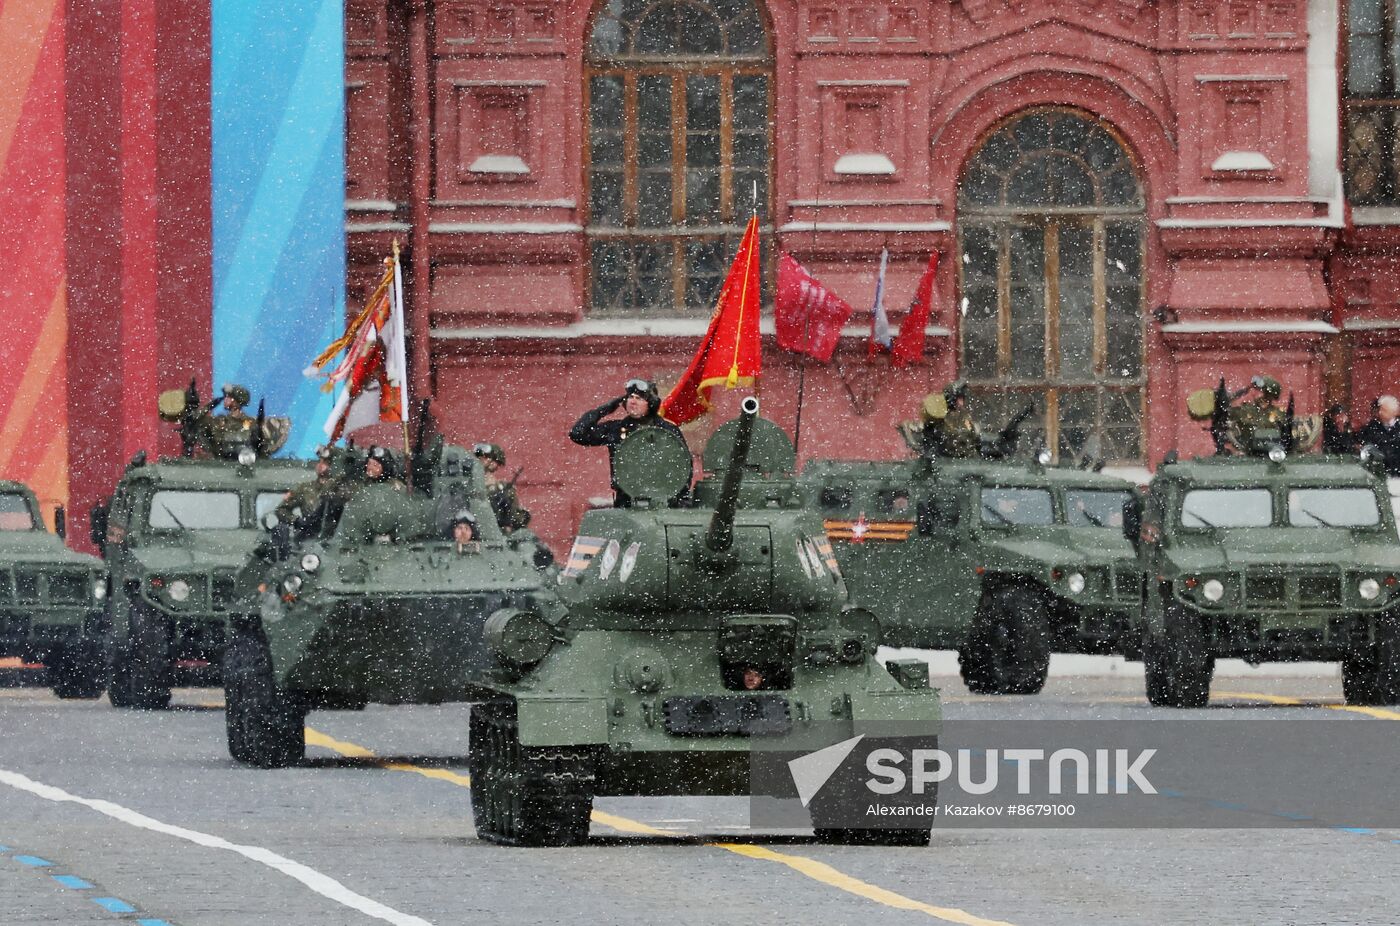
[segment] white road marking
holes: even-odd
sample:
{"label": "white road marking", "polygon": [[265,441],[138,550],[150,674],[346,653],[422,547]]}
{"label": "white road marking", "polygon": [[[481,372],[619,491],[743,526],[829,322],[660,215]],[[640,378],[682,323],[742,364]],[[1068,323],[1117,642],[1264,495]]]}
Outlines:
{"label": "white road marking", "polygon": [[317,894],[371,917],[400,926],[433,926],[429,921],[399,911],[352,891],[336,880],[309,867],[264,848],[237,844],[216,836],[164,823],[118,804],[103,800],[78,797],[58,788],[35,781],[19,773],[0,769],[0,783],[56,803],[75,803],[89,808],[126,824],[177,838],[203,847],[229,851],[282,873],[304,884]]}

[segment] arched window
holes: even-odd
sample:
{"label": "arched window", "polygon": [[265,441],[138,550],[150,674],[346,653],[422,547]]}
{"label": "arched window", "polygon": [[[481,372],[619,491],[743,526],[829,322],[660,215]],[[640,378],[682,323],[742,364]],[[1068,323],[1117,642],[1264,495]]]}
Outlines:
{"label": "arched window", "polygon": [[770,160],[772,59],[762,11],[754,0],[607,0],[595,10],[587,54],[590,287],[593,312],[634,315],[701,314],[710,311],[751,209],[766,216]]}
{"label": "arched window", "polygon": [[1347,196],[1354,205],[1400,207],[1400,0],[1351,0],[1348,4],[1348,49],[1346,77],[1347,146],[1346,163]]}
{"label": "arched window", "polygon": [[1035,426],[1022,432],[1065,457],[1096,456],[1112,461],[1137,461],[1142,455],[1145,206],[1137,172],[1123,147],[1104,125],[1074,110],[1046,109],[1020,115],[989,136],[967,166],[959,188],[962,373],[979,399],[980,418],[990,421],[1009,417],[1029,402],[1036,407]]}

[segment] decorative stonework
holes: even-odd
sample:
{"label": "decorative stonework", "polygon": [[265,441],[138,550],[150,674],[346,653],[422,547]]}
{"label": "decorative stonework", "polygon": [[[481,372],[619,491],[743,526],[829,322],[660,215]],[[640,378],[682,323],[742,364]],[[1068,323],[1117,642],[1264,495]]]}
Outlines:
{"label": "decorative stonework", "polygon": [[1148,0],[1051,0],[1047,3],[1030,0],[957,0],[968,17],[979,26],[987,25],[997,18],[1013,15],[1051,12],[1082,21],[1090,21],[1107,15],[1126,25],[1134,25],[1138,23]]}
{"label": "decorative stonework", "polygon": [[808,46],[836,46],[856,50],[864,46],[888,46],[894,50],[925,42],[928,28],[927,5],[907,0],[857,0],[853,2],[838,2],[834,0],[816,0],[803,6],[800,19],[804,39]]}
{"label": "decorative stonework", "polygon": [[560,42],[558,4],[536,0],[509,2],[505,0],[451,0],[437,4],[434,11],[438,51],[443,54],[472,54],[495,53],[506,50],[530,53],[551,50]]}

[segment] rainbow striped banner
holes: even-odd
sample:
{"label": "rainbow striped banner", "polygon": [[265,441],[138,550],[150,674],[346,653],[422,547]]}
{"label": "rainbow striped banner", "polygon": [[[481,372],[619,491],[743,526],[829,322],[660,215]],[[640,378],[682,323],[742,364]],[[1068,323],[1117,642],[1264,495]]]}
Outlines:
{"label": "rainbow striped banner", "polygon": [[0,215],[5,216],[5,233],[0,238],[0,305],[5,309],[5,336],[0,341],[0,475],[27,483],[35,490],[48,514],[56,504],[66,504],[68,491],[65,253],[64,170],[64,4],[58,0],[3,0],[0,4],[0,166]]}
{"label": "rainbow striped banner", "polygon": [[339,334],[345,321],[344,138],[344,0],[212,0],[213,372],[215,385],[235,381],[250,387],[254,403],[265,397],[268,414],[289,414],[293,421],[291,452],[305,456],[322,440],[321,425],[331,409],[331,399],[301,373],[321,348]]}

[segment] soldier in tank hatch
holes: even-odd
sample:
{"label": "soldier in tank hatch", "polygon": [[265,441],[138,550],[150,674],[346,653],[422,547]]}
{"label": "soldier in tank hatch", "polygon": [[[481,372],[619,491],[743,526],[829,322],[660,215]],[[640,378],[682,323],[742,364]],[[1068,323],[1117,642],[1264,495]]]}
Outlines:
{"label": "soldier in tank hatch", "polygon": [[455,551],[460,555],[474,554],[480,551],[479,537],[477,531],[477,522],[475,517],[468,509],[461,509],[454,514],[451,524],[451,538],[453,542]]}
{"label": "soldier in tank hatch", "polygon": [[502,468],[506,461],[505,451],[498,444],[483,442],[475,445],[473,449],[474,456],[481,462],[485,475],[486,486],[493,513],[501,530],[507,534],[526,527],[530,522],[532,514],[520,504],[514,478],[507,480],[503,478]]}
{"label": "soldier in tank hatch", "polygon": [[[680,430],[675,424],[659,416],[661,397],[655,384],[645,379],[632,379],[627,381],[622,395],[582,415],[571,429],[569,436],[574,443],[584,446],[606,446],[609,452],[610,474],[616,507],[630,506],[630,498],[617,486],[613,470],[613,459],[616,448],[627,435],[643,427],[660,427],[681,436]],[[624,413],[622,417],[605,421],[603,419],[620,410]]]}

